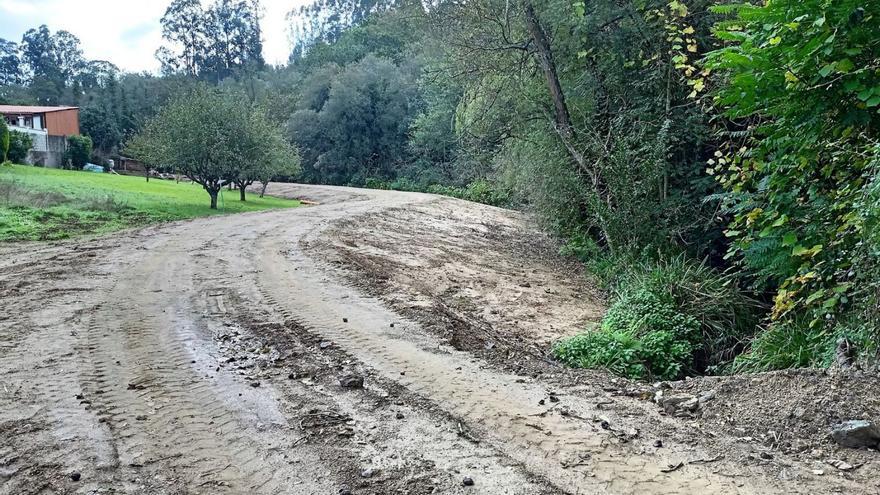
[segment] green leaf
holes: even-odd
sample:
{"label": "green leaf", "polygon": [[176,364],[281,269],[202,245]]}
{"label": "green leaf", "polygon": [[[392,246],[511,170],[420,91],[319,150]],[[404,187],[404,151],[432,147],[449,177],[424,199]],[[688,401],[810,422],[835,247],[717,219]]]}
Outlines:
{"label": "green leaf", "polygon": [[880,95],[876,95],[866,101],[866,106],[869,108],[874,107],[880,105]]}
{"label": "green leaf", "polygon": [[794,245],[797,241],[797,235],[791,232],[784,235],[782,241],[783,246],[790,246]]}

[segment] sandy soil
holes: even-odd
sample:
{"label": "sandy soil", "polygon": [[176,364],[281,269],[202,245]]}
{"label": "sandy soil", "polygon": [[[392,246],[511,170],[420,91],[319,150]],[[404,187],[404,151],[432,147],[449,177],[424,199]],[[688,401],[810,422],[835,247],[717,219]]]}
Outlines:
{"label": "sandy soil", "polygon": [[[669,383],[670,390],[698,393],[714,389],[717,398],[686,418],[666,414],[650,400],[651,386],[612,378],[603,373],[565,370],[548,358],[549,343],[601,317],[602,299],[575,265],[554,255],[556,247],[521,214],[428,195],[272,184],[270,193],[310,199],[320,204],[306,208],[182,222],[83,241],[0,246],[0,494],[75,493],[187,494],[191,493],[306,494],[466,493],[507,494],[607,493],[879,493],[875,452],[834,449],[822,432],[836,417],[877,416],[877,376],[795,373]],[[834,457],[858,466],[844,473],[824,462]],[[363,378],[364,388],[340,386],[351,375]]]}

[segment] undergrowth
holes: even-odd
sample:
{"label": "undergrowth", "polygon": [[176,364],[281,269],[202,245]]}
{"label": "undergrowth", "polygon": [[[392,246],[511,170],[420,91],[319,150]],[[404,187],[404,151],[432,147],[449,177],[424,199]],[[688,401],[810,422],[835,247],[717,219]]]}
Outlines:
{"label": "undergrowth", "polygon": [[562,253],[575,256],[586,262],[590,271],[610,294],[613,302],[598,327],[559,342],[554,346],[554,355],[561,361],[571,366],[585,368],[604,368],[627,377],[637,379],[676,379],[687,375],[718,372],[740,352],[757,327],[759,312],[759,304],[741,291],[735,278],[718,272],[704,262],[696,261],[684,255],[651,258],[630,253],[613,257],[601,253],[597,246],[581,237],[563,247]]}
{"label": "undergrowth", "polygon": [[370,178],[364,182],[363,187],[374,189],[406,191],[432,193],[500,207],[511,206],[512,200],[510,191],[485,180],[476,180],[463,187],[450,186],[437,184],[421,185],[413,181],[404,178],[393,181],[383,181],[378,179]]}

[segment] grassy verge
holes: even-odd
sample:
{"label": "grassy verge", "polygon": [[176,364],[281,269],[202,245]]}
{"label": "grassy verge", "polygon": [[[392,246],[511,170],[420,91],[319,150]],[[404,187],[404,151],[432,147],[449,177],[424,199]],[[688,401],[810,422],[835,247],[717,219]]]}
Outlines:
{"label": "grassy verge", "polygon": [[16,165],[11,167],[0,167],[0,241],[43,240],[57,240],[85,234],[99,234],[159,222],[186,219],[204,216],[300,206],[298,201],[249,195],[247,202],[241,202],[237,191],[222,197],[218,210],[210,210],[208,194],[199,185],[161,180],[146,182],[144,178],[21,166]]}

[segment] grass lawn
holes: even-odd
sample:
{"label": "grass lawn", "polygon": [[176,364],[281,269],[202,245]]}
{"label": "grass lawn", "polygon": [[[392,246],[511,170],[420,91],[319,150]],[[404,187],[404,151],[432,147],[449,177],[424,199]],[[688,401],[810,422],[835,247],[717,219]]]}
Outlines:
{"label": "grass lawn", "polygon": [[300,206],[298,201],[267,197],[263,198],[249,194],[246,202],[240,202],[238,191],[224,191],[218,201],[218,210],[210,210],[210,196],[198,185],[151,178],[149,183],[142,177],[126,176],[15,165],[11,167],[0,167],[0,241],[39,240],[53,240],[88,234],[98,234],[151,223],[215,215]]}

